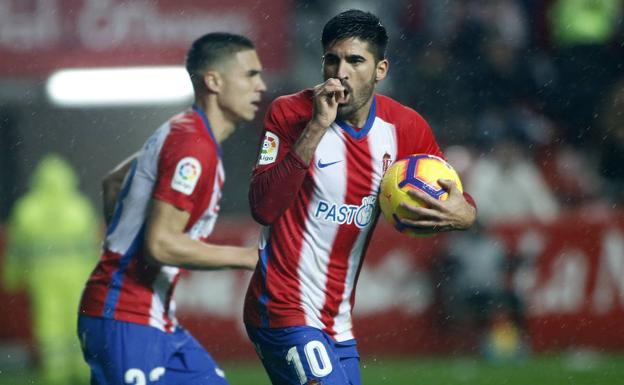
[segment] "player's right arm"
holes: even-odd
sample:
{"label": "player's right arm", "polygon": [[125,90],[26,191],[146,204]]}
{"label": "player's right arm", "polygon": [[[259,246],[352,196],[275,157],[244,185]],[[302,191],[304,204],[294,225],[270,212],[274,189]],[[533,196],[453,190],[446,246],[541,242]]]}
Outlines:
{"label": "player's right arm", "polygon": [[265,119],[265,146],[270,138],[278,141],[277,155],[259,161],[259,166],[254,170],[249,193],[249,198],[252,215],[256,221],[264,225],[269,225],[276,221],[293,203],[297,194],[303,183],[306,173],[317,147],[326,131],[336,119],[338,105],[338,101],[344,97],[344,88],[338,79],[328,79],[327,81],[316,86],[313,90],[313,109],[311,118],[293,145],[285,140],[285,134],[288,130],[288,121],[283,110],[284,106],[274,103],[269,110]]}
{"label": "player's right arm", "polygon": [[[215,208],[205,207],[206,202],[213,202],[219,199],[215,194],[220,194],[219,183],[219,164],[220,160],[217,148],[206,135],[198,135],[183,129],[183,126],[173,125],[161,148],[146,146],[139,158],[138,173],[145,176],[156,170],[154,186],[151,192],[151,200],[147,209],[143,247],[149,261],[156,264],[182,267],[190,269],[211,269],[234,268],[254,269],[257,261],[257,248],[214,245],[193,237],[189,233],[194,226],[200,226],[200,234],[204,226],[196,216],[200,213],[206,214],[208,210],[213,210],[211,215],[216,215]],[[156,168],[149,162],[157,158]]]}
{"label": "player's right arm", "polygon": [[323,136],[327,130],[335,120],[337,115],[338,101],[344,97],[344,87],[338,79],[331,78],[313,88],[313,111],[311,119],[294,145],[293,150],[299,157],[304,162],[308,164],[312,161],[315,151]]}
{"label": "player's right arm", "polygon": [[199,269],[206,270],[230,268],[254,270],[257,260],[257,247],[241,247],[217,245],[203,242],[193,239],[183,231],[191,215],[187,212],[161,200],[153,199],[151,205],[147,223],[145,239],[145,248],[151,261],[159,264],[182,267],[189,269]]}

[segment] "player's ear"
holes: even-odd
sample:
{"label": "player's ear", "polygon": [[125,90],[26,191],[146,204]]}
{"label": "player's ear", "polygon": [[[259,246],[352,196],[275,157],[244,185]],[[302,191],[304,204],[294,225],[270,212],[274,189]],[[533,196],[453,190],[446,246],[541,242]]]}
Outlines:
{"label": "player's ear", "polygon": [[379,61],[376,65],[376,75],[375,80],[378,81],[383,80],[387,75],[389,67],[389,63],[387,59],[384,59]]}
{"label": "player's ear", "polygon": [[217,71],[207,71],[203,76],[205,86],[208,91],[212,93],[219,93],[222,88],[223,80],[220,75]]}

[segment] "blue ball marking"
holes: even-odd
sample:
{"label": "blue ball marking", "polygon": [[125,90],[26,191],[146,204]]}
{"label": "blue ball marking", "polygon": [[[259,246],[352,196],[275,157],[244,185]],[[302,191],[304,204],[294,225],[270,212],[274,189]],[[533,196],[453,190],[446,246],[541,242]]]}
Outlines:
{"label": "blue ball marking", "polygon": [[432,158],[427,155],[419,155],[407,158],[408,162],[406,174],[406,178],[397,185],[402,188],[409,184],[423,191],[434,198],[439,200],[442,195],[446,193],[446,190],[442,188],[437,189],[425,182],[415,176],[416,172],[417,164],[420,159],[427,158]]}

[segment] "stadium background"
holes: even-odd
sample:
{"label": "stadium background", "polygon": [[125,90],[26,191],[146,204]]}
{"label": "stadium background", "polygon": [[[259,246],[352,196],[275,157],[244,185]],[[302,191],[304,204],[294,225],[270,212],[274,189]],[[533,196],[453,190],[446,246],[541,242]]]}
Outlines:
{"label": "stadium background", "polygon": [[[329,1],[178,0],[174,1],[0,0],[0,224],[6,220],[15,201],[26,191],[30,174],[43,155],[54,151],[69,160],[79,174],[81,190],[100,208],[100,178],[114,165],[133,152],[160,123],[189,103],[104,107],[58,107],[45,94],[46,78],[59,68],[181,64],[188,44],[200,34],[219,29],[248,34],[257,42],[269,89],[263,102],[320,82],[320,31],[325,21],[338,11],[356,6],[379,14],[389,30],[391,71],[379,90],[418,110],[430,123],[448,157],[479,204],[481,221],[474,231],[418,240],[401,237],[382,223],[369,252],[359,285],[355,314],[366,383],[561,383],[614,384],[622,381],[624,338],[624,215],[620,210],[624,180],[624,35],[622,0],[460,0]],[[264,380],[241,326],[241,303],[248,274],[220,273],[189,273],[177,291],[180,318],[229,370],[233,384]],[[247,183],[257,150],[260,121],[242,126],[223,146],[227,180],[215,240],[251,243],[258,228],[248,219]],[[32,342],[26,294],[0,293],[0,383],[23,383],[24,378],[36,380],[37,348]]]}

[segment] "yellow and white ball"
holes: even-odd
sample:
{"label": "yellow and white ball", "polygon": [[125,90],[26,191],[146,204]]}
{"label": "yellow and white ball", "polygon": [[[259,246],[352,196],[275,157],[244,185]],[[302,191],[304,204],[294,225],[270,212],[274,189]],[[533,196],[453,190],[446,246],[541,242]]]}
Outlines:
{"label": "yellow and white ball", "polygon": [[441,201],[448,199],[448,192],[438,184],[438,179],[449,179],[455,181],[460,191],[463,191],[462,183],[457,173],[449,163],[437,156],[426,154],[413,154],[405,158],[397,161],[386,171],[382,180],[379,197],[379,203],[384,216],[398,231],[413,236],[427,236],[432,234],[420,233],[398,221],[400,219],[414,219],[412,214],[399,205],[403,202],[417,206],[424,206],[424,202],[413,198],[407,194],[409,190],[420,190]]}

